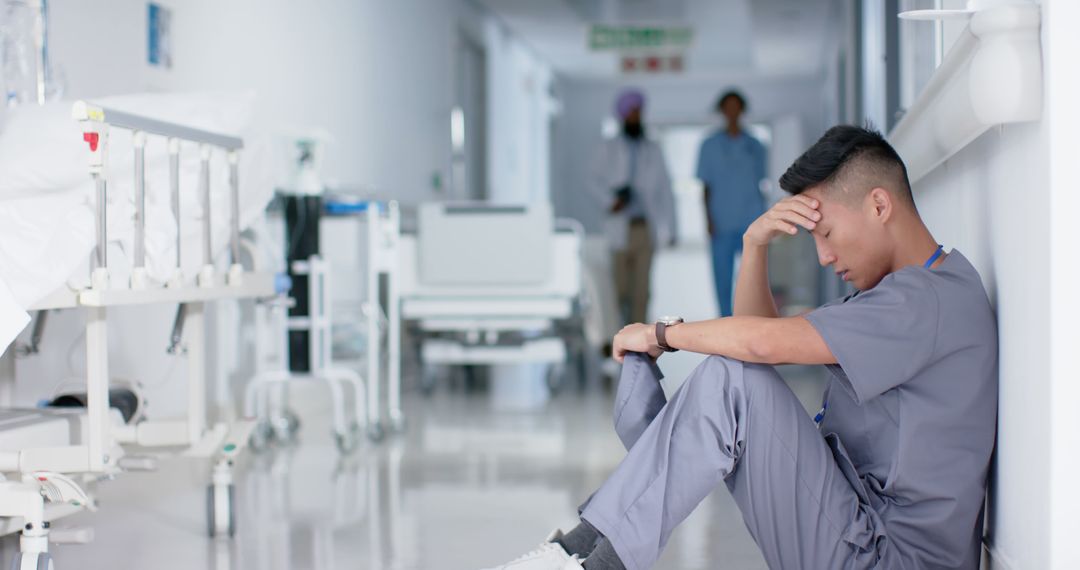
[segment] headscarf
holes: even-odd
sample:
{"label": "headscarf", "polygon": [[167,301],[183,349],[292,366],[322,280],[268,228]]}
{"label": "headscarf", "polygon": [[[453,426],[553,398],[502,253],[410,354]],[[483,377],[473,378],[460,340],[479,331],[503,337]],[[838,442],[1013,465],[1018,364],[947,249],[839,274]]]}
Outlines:
{"label": "headscarf", "polygon": [[625,120],[627,116],[636,109],[643,109],[645,102],[644,94],[639,90],[632,87],[621,92],[616,100],[615,111],[620,120]]}

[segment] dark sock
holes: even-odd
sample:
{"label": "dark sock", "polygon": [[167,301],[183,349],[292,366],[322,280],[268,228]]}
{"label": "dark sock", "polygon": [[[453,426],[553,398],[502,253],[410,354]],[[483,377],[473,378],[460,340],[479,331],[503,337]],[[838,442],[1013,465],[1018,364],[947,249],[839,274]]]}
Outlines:
{"label": "dark sock", "polygon": [[583,567],[587,570],[626,570],[626,568],[616,553],[610,541],[606,538],[602,538],[585,561]]}
{"label": "dark sock", "polygon": [[576,555],[580,558],[584,558],[591,553],[602,536],[594,527],[586,521],[582,520],[579,524],[568,532],[560,539],[555,542],[561,545],[568,554],[572,555]]}

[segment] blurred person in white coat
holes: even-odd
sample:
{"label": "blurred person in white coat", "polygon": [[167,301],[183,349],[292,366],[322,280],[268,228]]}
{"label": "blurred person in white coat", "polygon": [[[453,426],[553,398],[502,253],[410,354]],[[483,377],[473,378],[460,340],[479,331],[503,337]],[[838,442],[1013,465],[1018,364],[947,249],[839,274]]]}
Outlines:
{"label": "blurred person in white coat", "polygon": [[657,248],[674,246],[677,236],[675,204],[666,162],[659,145],[647,138],[643,124],[644,96],[638,89],[627,89],[617,96],[614,111],[623,124],[619,135],[604,142],[595,156],[592,172],[592,190],[604,211],[606,238],[611,249],[613,274],[622,324],[636,322],[646,322],[646,313],[650,292],[650,276],[653,254]]}

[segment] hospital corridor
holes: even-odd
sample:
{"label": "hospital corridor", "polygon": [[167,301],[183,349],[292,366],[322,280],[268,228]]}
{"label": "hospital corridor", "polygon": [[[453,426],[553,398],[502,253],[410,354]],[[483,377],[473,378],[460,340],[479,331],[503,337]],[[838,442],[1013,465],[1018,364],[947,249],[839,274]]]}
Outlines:
{"label": "hospital corridor", "polygon": [[1080,138],[1080,2],[1054,0],[0,0],[0,567],[15,570],[816,570],[849,569],[1070,570],[1080,568],[1080,414],[1079,333],[1076,164]]}

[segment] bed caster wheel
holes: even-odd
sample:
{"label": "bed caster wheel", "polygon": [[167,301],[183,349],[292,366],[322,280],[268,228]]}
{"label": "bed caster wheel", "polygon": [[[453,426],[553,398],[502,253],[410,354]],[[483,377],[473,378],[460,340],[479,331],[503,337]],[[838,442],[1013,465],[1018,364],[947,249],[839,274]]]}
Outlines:
{"label": "bed caster wheel", "polygon": [[54,565],[50,555],[42,552],[20,552],[15,554],[12,561],[11,570],[54,570]]}
{"label": "bed caster wheel", "polygon": [[268,449],[271,441],[274,436],[274,432],[273,428],[268,421],[260,420],[254,427],[249,437],[249,447],[256,452],[262,452]]}
{"label": "bed caster wheel", "polygon": [[281,443],[291,444],[295,441],[299,430],[300,421],[297,415],[291,411],[286,411],[283,415],[273,420],[271,424],[274,438]]}
{"label": "bed caster wheel", "polygon": [[225,537],[232,538],[236,534],[235,485],[210,485],[207,490],[207,507],[208,535],[212,538],[221,538]]}
{"label": "bed caster wheel", "polygon": [[368,425],[367,434],[368,439],[373,442],[381,442],[385,437],[385,429],[381,423],[377,422]]}

